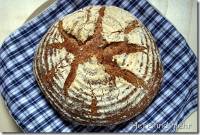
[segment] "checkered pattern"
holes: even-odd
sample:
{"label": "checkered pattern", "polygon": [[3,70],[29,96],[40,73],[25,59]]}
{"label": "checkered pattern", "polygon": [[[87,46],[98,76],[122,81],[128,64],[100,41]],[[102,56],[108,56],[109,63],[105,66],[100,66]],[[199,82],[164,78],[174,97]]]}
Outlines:
{"label": "checkered pattern", "polygon": [[[26,132],[175,132],[175,125],[180,123],[190,114],[197,109],[197,58],[191,50],[181,34],[145,0],[94,0],[90,1],[84,0],[67,0],[69,1],[60,0],[53,4],[41,14],[25,24],[14,32],[4,41],[0,50],[0,87],[1,93],[8,107],[10,113],[20,127]],[[139,19],[151,32],[155,39],[160,52],[161,57],[164,68],[164,79],[161,89],[153,102],[145,111],[135,118],[121,124],[108,127],[93,127],[76,125],[67,121],[63,121],[59,115],[51,106],[47,101],[38,86],[33,73],[33,61],[35,49],[42,37],[51,25],[56,21],[69,13],[88,5],[114,5],[125,9],[129,11]]]}

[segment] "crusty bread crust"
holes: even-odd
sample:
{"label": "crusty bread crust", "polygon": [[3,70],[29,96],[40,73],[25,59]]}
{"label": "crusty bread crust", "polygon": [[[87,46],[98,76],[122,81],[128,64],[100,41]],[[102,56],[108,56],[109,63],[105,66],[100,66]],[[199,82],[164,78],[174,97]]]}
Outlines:
{"label": "crusty bread crust", "polygon": [[34,72],[39,85],[45,96],[52,105],[62,116],[65,120],[69,120],[84,125],[107,125],[118,124],[128,120],[136,116],[147,108],[156,95],[160,87],[162,81],[163,71],[162,65],[157,47],[151,34],[144,25],[128,12],[119,8],[111,6],[92,6],[87,7],[68,15],[54,24],[45,35],[41,41],[35,53],[34,66]]}

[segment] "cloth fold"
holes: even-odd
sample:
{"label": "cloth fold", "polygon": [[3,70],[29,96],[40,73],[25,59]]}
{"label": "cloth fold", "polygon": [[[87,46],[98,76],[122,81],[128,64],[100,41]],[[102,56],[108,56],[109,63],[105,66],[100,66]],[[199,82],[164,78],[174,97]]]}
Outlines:
{"label": "cloth fold", "polygon": [[[39,15],[28,22],[18,29],[5,39],[0,50],[0,92],[8,108],[10,113],[20,127],[26,132],[175,132],[177,125],[181,123],[190,114],[197,109],[198,84],[197,81],[197,59],[195,55],[189,47],[182,35],[178,32],[174,26],[161,15],[145,0],[106,0],[87,0],[83,1],[79,0],[59,0],[54,3]],[[70,122],[63,120],[60,116],[51,106],[45,98],[38,86],[33,73],[33,62],[35,49],[44,34],[53,23],[67,14],[89,5],[112,5],[117,6],[129,11],[141,21],[151,32],[156,41],[164,68],[164,77],[161,89],[152,103],[145,111],[136,117],[124,123],[107,127],[84,126],[76,125]]]}

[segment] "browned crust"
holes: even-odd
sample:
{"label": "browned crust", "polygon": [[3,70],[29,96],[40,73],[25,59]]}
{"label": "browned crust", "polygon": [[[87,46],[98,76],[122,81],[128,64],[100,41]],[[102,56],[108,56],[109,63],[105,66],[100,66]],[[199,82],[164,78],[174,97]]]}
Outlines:
{"label": "browned crust", "polygon": [[[56,93],[59,99],[59,94],[63,94],[66,98],[68,95],[68,88],[70,87],[76,76],[76,72],[78,65],[85,62],[93,56],[97,56],[96,57],[99,63],[103,64],[106,70],[105,71],[111,76],[110,80],[113,85],[115,85],[115,77],[121,77],[131,83],[137,87],[142,87],[150,92],[134,107],[129,110],[122,110],[117,114],[111,115],[107,113],[108,117],[106,117],[106,123],[99,123],[98,121],[104,119],[97,119],[93,120],[82,116],[86,121],[78,121],[72,117],[68,117],[62,112],[60,108],[66,109],[71,115],[80,117],[80,113],[70,111],[70,109],[63,106],[52,94],[51,88],[53,75],[55,74],[57,68],[56,66],[52,69],[46,72],[42,71],[40,67],[39,61],[40,57],[39,50],[43,44],[43,42],[49,33],[45,35],[42,41],[35,54],[34,65],[33,69],[37,80],[45,96],[57,111],[61,114],[64,119],[77,122],[84,125],[107,125],[118,124],[122,122],[126,121],[136,116],[140,113],[144,111],[152,101],[159,89],[162,79],[163,72],[161,63],[158,62],[156,70],[153,78],[155,78],[151,83],[152,85],[150,86],[131,72],[127,70],[122,69],[117,66],[116,62],[112,62],[112,56],[119,54],[126,53],[143,52],[146,48],[148,52],[148,48],[142,47],[138,45],[133,45],[135,46],[130,45],[126,42],[120,42],[107,44],[103,39],[101,34],[102,30],[102,18],[104,14],[105,7],[102,7],[99,12],[99,16],[94,34],[91,38],[84,43],[80,43],[75,37],[71,35],[66,33],[62,27],[62,21],[59,22],[59,31],[65,40],[64,43],[51,44],[46,47],[47,50],[51,50],[52,48],[57,49],[65,48],[69,52],[75,55],[75,58],[71,65],[71,69],[69,74],[64,84],[63,93]],[[92,112],[87,115],[97,115],[97,102],[96,97],[92,94],[92,102],[90,106]],[[125,28],[124,33],[128,33],[134,29],[134,28],[139,27],[139,22],[134,21],[129,25]],[[152,37],[146,28],[145,29],[148,34],[148,38],[152,39]],[[99,46],[94,46],[95,41],[96,45],[103,44],[102,48],[97,47]],[[45,57],[47,57],[48,53],[45,53]],[[89,52],[86,54],[81,53],[83,52]],[[123,118],[124,115],[128,116],[125,118]],[[48,66],[47,62],[45,66]],[[82,52],[80,50],[85,50]],[[152,40],[152,42],[156,42]]]}
{"label": "browned crust", "polygon": [[127,34],[133,30],[134,29],[138,27],[140,27],[139,22],[136,20],[133,21],[125,28],[124,33]]}

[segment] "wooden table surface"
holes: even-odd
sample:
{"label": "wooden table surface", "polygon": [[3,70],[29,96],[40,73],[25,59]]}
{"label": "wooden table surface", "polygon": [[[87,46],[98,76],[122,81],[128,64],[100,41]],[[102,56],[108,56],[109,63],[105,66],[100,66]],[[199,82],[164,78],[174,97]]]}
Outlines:
{"label": "wooden table surface", "polygon": [[[197,0],[149,0],[150,3],[162,13],[162,15],[166,17],[178,30],[185,38],[189,45],[191,47],[195,54],[197,54]],[[49,5],[55,1],[53,0],[0,0],[0,37],[0,45],[6,37],[12,32],[19,27],[26,21],[35,16],[49,6]],[[12,118],[9,114],[7,109],[1,96],[0,97],[0,132],[22,132],[22,130],[17,126]],[[197,131],[197,112],[194,112],[183,122],[184,124],[191,125],[189,129],[181,128],[177,129],[177,132],[193,132]]]}

